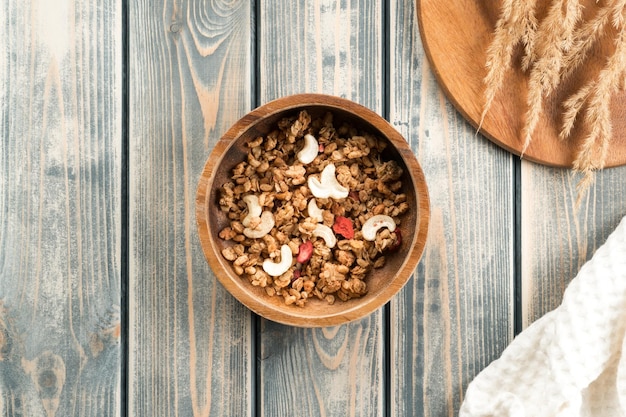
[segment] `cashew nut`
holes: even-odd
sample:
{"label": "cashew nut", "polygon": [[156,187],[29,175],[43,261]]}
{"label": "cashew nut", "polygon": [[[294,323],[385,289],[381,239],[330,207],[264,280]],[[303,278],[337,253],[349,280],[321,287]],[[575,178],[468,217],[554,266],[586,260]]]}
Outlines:
{"label": "cashew nut", "polygon": [[396,226],[395,222],[390,216],[384,215],[375,215],[367,220],[362,227],[362,234],[364,239],[370,241],[374,241],[376,238],[376,234],[379,229],[386,227],[392,232],[395,230]]}
{"label": "cashew nut", "polygon": [[313,198],[309,201],[308,206],[308,214],[310,218],[319,223],[323,221],[323,213],[321,209],[317,206],[316,200],[317,199]]}
{"label": "cashew nut", "polygon": [[271,276],[276,277],[280,276],[286,272],[291,266],[293,259],[293,255],[291,249],[288,245],[284,244],[281,246],[280,253],[281,253],[279,262],[274,262],[269,259],[264,260],[262,267],[265,272]]}
{"label": "cashew nut", "polygon": [[242,223],[245,227],[249,226],[252,219],[257,218],[261,215],[262,211],[262,207],[260,205],[258,196],[252,194],[250,195],[245,195],[242,199],[247,205],[248,210],[248,214],[243,218]]}
{"label": "cashew nut", "polygon": [[319,150],[319,146],[317,141],[314,136],[310,134],[306,134],[304,137],[305,142],[304,146],[297,154],[297,159],[304,164],[308,164],[312,162],[318,154]]}
{"label": "cashew nut", "polygon": [[341,185],[337,180],[335,176],[336,166],[331,163],[324,168],[320,176],[320,180],[312,176],[308,176],[308,186],[314,196],[318,198],[327,198],[340,199],[345,198],[349,195],[349,190]]}
{"label": "cashew nut", "polygon": [[261,221],[259,225],[253,229],[248,227],[244,228],[243,232],[246,237],[251,238],[260,238],[264,236],[271,231],[275,224],[274,218],[273,214],[269,211],[263,211],[260,217]]}
{"label": "cashew nut", "polygon": [[322,185],[318,179],[312,176],[309,176],[307,181],[308,183],[309,188],[314,196],[318,198],[328,198],[330,194],[328,190],[324,187]]}
{"label": "cashew nut", "polygon": [[331,228],[322,224],[318,224],[312,232],[312,236],[323,238],[325,242],[327,247],[332,248],[336,245],[336,238]]}

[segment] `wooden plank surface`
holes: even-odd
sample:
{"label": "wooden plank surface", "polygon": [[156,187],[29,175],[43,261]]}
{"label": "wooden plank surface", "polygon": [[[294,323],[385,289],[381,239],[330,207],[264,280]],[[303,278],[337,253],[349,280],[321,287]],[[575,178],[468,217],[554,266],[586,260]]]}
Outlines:
{"label": "wooden plank surface", "polygon": [[390,8],[390,121],[409,141],[425,173],[431,200],[431,219],[426,250],[414,277],[391,303],[390,380],[390,416],[456,416],[467,385],[476,374],[501,353],[513,336],[514,286],[514,161],[512,156],[478,135],[445,98],[426,60],[419,33],[414,0],[392,0]]}
{"label": "wooden plank surface", "polygon": [[[441,93],[423,54],[413,0],[230,1],[128,2],[129,90],[124,92],[122,68],[122,1],[62,2],[0,0],[0,38],[6,41],[0,59],[0,412],[1,416],[123,415],[122,397],[127,398],[129,416],[364,415],[455,416],[469,381],[500,354],[513,337],[515,268],[520,270],[523,327],[557,306],[568,283],[626,214],[626,167],[603,170],[578,212],[574,208],[576,178],[569,171],[521,162],[520,207],[514,207],[516,158],[475,133]],[[349,325],[320,329],[298,329],[258,319],[223,290],[206,263],[197,240],[194,213],[196,181],[218,136],[255,104],[297,92],[321,92],[343,96],[389,116],[391,123],[408,139],[424,170],[430,191],[432,215],[427,248],[412,280],[386,309]],[[123,94],[128,92],[129,242],[122,242]],[[122,340],[122,272],[129,268],[129,340]],[[123,343],[128,343],[128,393],[121,384]],[[121,248],[129,244],[129,265],[122,265]],[[520,210],[521,230],[515,232],[515,210]],[[521,239],[521,253],[515,253],[516,236]]]}
{"label": "wooden plank surface", "polygon": [[122,58],[121,49],[121,2],[117,0],[93,2],[67,1],[62,2],[3,0],[0,4],[0,34],[4,47],[0,57],[0,227],[0,416],[51,416],[85,415],[120,416],[120,379],[121,373],[120,314],[121,283],[120,279],[121,111]]}
{"label": "wooden plank surface", "polygon": [[[383,92],[383,59],[382,4],[376,1],[354,1],[324,0],[315,2],[283,0],[273,2],[265,1],[260,3],[260,103],[282,96],[302,92],[316,92],[338,95],[358,102],[378,112],[382,112]],[[364,319],[347,325],[321,329],[298,329],[262,320],[259,337],[259,414],[268,416],[287,415],[310,416],[381,416],[384,409],[384,342],[383,313],[382,309]]]}
{"label": "wooden plank surface", "polygon": [[584,197],[579,208],[574,207],[577,196],[576,186],[581,177],[568,170],[552,168],[525,162],[522,165],[522,227],[521,231],[522,247],[522,318],[524,328],[561,303],[563,292],[585,262],[590,259],[626,214],[626,167],[611,168],[597,173],[595,183]]}
{"label": "wooden plank surface", "polygon": [[195,212],[195,197],[197,181],[214,144],[228,127],[250,109],[252,85],[251,38],[252,7],[249,2],[213,1],[154,2],[134,0],[129,2],[129,61],[130,81],[129,94],[130,244],[129,413],[138,416],[245,416],[251,414],[253,389],[251,314],[224,290],[210,270],[201,250],[197,235]]}

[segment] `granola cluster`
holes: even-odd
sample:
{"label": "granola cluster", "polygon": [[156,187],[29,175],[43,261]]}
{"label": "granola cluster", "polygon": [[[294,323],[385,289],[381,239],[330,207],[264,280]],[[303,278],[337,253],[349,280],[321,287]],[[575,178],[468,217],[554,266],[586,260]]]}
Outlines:
{"label": "granola cluster", "polygon": [[282,296],[286,304],[304,305],[309,298],[316,297],[332,304],[337,299],[346,300],[364,295],[367,291],[366,277],[370,271],[385,265],[385,254],[398,248],[401,243],[400,216],[408,210],[405,194],[401,193],[403,169],[393,160],[383,161],[380,156],[387,143],[366,132],[360,132],[353,126],[342,124],[335,127],[331,112],[313,120],[305,110],[298,114],[280,121],[275,130],[248,143],[248,157],[232,170],[231,180],[221,186],[219,204],[230,220],[230,225],[219,232],[220,238],[233,243],[221,251],[224,258],[231,262],[236,273],[249,281],[252,285],[262,287],[269,296]]}

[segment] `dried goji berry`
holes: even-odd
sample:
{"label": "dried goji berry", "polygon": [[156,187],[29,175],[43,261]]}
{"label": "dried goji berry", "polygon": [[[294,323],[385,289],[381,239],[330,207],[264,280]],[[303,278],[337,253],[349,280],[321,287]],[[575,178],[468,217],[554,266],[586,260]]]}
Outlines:
{"label": "dried goji berry", "polygon": [[335,233],[341,235],[347,239],[352,239],[354,236],[354,232],[353,225],[351,220],[343,216],[336,216],[335,221],[332,228]]}
{"label": "dried goji berry", "polygon": [[313,245],[311,241],[307,241],[299,245],[299,251],[296,260],[300,263],[305,263],[311,258],[313,250]]}

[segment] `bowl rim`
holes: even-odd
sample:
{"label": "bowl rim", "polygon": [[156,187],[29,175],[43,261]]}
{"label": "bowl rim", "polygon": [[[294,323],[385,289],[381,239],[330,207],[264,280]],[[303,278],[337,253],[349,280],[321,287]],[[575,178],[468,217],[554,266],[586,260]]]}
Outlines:
{"label": "bowl rim", "polygon": [[[424,252],[428,230],[430,214],[429,196],[424,174],[415,155],[404,138],[387,120],[368,108],[353,101],[336,96],[312,93],[285,96],[268,102],[250,111],[231,126],[218,141],[207,159],[199,179],[196,194],[196,218],[199,238],[204,255],[213,273],[230,294],[252,311],[265,318],[283,324],[299,327],[322,327],[338,325],[366,317],[388,302],[408,281],[414,272]],[[207,207],[216,173],[230,147],[234,144],[240,136],[267,117],[299,108],[321,106],[334,108],[343,113],[350,113],[369,124],[391,142],[405,162],[415,188],[417,202],[417,231],[412,238],[407,255],[389,284],[380,291],[376,296],[369,299],[359,298],[346,309],[312,317],[308,315],[306,307],[280,306],[293,308],[281,308],[266,302],[252,291],[253,287],[248,282],[227,270],[227,262],[211,240],[212,231],[208,219]]]}

